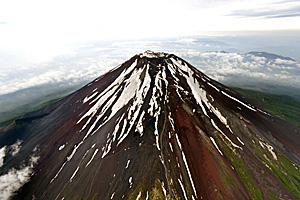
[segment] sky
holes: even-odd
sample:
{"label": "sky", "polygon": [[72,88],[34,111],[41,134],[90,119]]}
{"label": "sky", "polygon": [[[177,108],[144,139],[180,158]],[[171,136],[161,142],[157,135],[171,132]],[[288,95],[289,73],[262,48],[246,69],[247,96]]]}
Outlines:
{"label": "sky", "polygon": [[104,40],[141,39],[152,37],[166,38],[171,37],[195,35],[219,34],[230,31],[277,30],[300,30],[300,0],[294,0],[154,0],[150,1],[140,0],[53,0],[49,1],[33,0],[11,0],[9,1],[1,1],[0,6],[0,51],[9,59],[10,54],[18,54],[35,61],[42,61],[54,56],[70,51],[72,45],[79,42]]}

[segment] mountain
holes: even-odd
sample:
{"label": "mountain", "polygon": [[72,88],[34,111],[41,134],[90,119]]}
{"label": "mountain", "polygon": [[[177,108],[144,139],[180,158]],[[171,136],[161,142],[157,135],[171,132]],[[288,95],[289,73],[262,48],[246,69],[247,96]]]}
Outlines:
{"label": "mountain", "polygon": [[211,79],[182,59],[172,54],[147,52],[135,56],[82,88],[45,109],[26,115],[0,131],[0,199],[160,199],[300,199],[300,137],[298,128],[250,104],[248,99],[231,89]]}
{"label": "mountain", "polygon": [[270,53],[264,52],[255,52],[253,51],[246,54],[248,54],[255,55],[253,56],[263,57],[265,58],[274,60],[278,59],[290,61],[295,61],[295,60],[289,57],[286,57]]}

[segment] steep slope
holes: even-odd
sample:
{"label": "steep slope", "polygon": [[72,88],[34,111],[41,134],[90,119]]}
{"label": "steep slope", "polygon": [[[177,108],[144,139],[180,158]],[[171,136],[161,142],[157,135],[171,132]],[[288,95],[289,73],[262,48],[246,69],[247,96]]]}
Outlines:
{"label": "steep slope", "polygon": [[[5,153],[0,179],[14,170],[15,174],[28,167],[23,174],[27,175],[25,181],[19,181],[22,187],[16,194],[15,199],[226,199],[295,199],[300,198],[300,154],[300,136],[297,128],[249,104],[243,96],[206,76],[188,63],[172,54],[147,52],[134,57],[55,104],[55,109],[49,114],[38,119],[21,120],[1,131],[0,144]],[[13,150],[15,144],[20,148],[16,154]],[[11,193],[18,190],[10,189]]]}

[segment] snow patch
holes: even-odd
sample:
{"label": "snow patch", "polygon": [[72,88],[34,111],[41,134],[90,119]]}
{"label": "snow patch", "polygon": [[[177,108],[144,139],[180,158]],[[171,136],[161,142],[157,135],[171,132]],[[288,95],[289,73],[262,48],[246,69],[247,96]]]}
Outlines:
{"label": "snow patch", "polygon": [[243,145],[245,145],[243,141],[240,141],[242,140],[238,137],[237,136],[238,141]]}
{"label": "snow patch", "polygon": [[67,161],[70,161],[73,157],[75,154],[77,150],[83,143],[83,141],[81,141],[78,145],[74,145],[74,148],[71,154],[67,157]]}
{"label": "snow patch", "polygon": [[115,194],[115,192],[113,193],[112,194],[110,199],[113,199]]}
{"label": "snow patch", "polygon": [[173,152],[172,144],[169,142],[169,145],[172,152]]}
{"label": "snow patch", "polygon": [[233,147],[240,148],[242,151],[243,149],[241,147],[232,142],[228,136],[222,132],[222,131],[214,122],[212,118],[211,121],[211,122],[214,127],[229,141]]}
{"label": "snow patch", "polygon": [[264,114],[272,117],[272,115],[260,109],[256,109],[259,111]]}
{"label": "snow patch", "polygon": [[75,176],[77,173],[79,169],[79,165],[74,172],[70,179],[70,182],[72,182],[72,180]]}
{"label": "snow patch", "polygon": [[159,145],[159,141],[158,126],[158,116],[156,116],[155,127],[154,133],[156,141],[156,146],[159,151],[161,150]]}
{"label": "snow patch", "polygon": [[89,161],[86,165],[85,167],[87,167],[92,161],[96,155],[98,153],[99,149],[96,149],[94,152],[94,153]]}
{"label": "snow patch", "polygon": [[188,164],[184,153],[183,154],[183,150],[182,152],[183,160],[184,162],[189,176],[190,182],[192,186],[194,193],[196,196],[197,198],[197,195],[194,183],[192,177]]}
{"label": "snow patch", "polygon": [[164,186],[164,182],[162,182],[162,188],[164,195],[166,199],[167,200],[167,196],[166,198],[167,194],[166,190]]}
{"label": "snow patch", "polygon": [[239,103],[249,109],[255,112],[258,112],[256,110],[248,105],[237,99],[231,96],[223,91],[222,90],[222,94],[223,94],[233,100]]}
{"label": "snow patch", "polygon": [[172,117],[171,116],[171,111],[168,116],[171,126],[173,131],[175,131],[174,121]]}
{"label": "snow patch", "polygon": [[263,148],[265,149],[266,147],[267,149],[271,154],[276,161],[277,159],[277,157],[275,152],[274,151],[274,147],[270,145],[267,143],[265,143],[261,141],[259,141],[259,143],[262,147]]}
{"label": "snow patch", "polygon": [[106,144],[105,149],[103,153],[101,158],[103,158],[110,152],[111,148],[112,141],[110,140],[108,140]]}
{"label": "snow patch", "polygon": [[64,149],[65,148],[65,144],[61,145],[58,149],[60,151]]}
{"label": "snow patch", "polygon": [[125,168],[126,170],[129,166],[130,162],[130,160],[128,160]]}
{"label": "snow patch", "polygon": [[99,93],[97,92],[93,93],[93,94],[89,96],[84,98],[83,103],[84,104],[94,97]]}
{"label": "snow patch", "polygon": [[144,136],[143,135],[143,129],[144,131],[143,123],[143,119],[145,112],[146,111],[143,111],[136,126],[136,130],[140,133],[140,137]]}
{"label": "snow patch", "polygon": [[186,192],[182,183],[179,178],[178,181],[183,192],[185,200],[188,200]]}
{"label": "snow patch", "polygon": [[209,82],[206,83],[213,88],[218,92],[220,92],[220,90],[215,86]]}
{"label": "snow patch", "polygon": [[129,181],[130,188],[131,188],[133,184],[132,180],[132,176],[131,178],[130,176],[128,181]]}
{"label": "snow patch", "polygon": [[142,194],[142,192],[140,191],[136,199],[137,200],[139,200],[141,198]]}
{"label": "snow patch", "polygon": [[223,155],[223,154],[216,143],[214,139],[215,138],[210,137],[210,139],[214,145],[217,150],[218,150],[221,155]]}
{"label": "snow patch", "polygon": [[179,140],[177,133],[175,134],[176,140],[180,149],[181,150],[182,150],[182,146]]}

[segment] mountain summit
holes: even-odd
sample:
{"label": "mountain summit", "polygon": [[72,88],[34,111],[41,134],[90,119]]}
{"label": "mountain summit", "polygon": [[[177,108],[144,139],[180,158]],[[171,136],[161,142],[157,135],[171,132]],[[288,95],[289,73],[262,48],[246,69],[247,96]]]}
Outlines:
{"label": "mountain summit", "polygon": [[[133,57],[121,65],[113,69],[77,91],[52,105],[48,111],[44,110],[35,115],[28,115],[0,131],[0,154],[4,152],[1,163],[0,192],[15,199],[180,199],[300,199],[300,142],[299,129],[250,104],[246,98],[227,87],[211,79],[182,59],[172,54],[146,52]],[[8,185],[5,177],[22,174],[23,178],[10,183],[17,186]]]}

